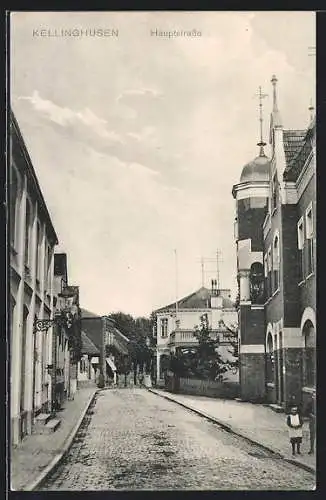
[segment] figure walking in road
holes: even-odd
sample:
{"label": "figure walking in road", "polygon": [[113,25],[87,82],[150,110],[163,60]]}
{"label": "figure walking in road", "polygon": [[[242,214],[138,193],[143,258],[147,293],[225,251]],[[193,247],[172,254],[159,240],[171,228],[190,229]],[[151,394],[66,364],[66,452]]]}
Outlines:
{"label": "figure walking in road", "polygon": [[300,448],[302,441],[302,436],[303,432],[302,431],[303,421],[298,411],[298,406],[293,406],[290,411],[290,413],[287,417],[287,423],[289,430],[289,436],[292,447],[292,455],[296,455],[296,452],[301,455]]}
{"label": "figure walking in road", "polygon": [[316,424],[315,403],[315,398],[313,395],[313,398],[308,410],[309,425],[310,441],[310,449],[308,453],[309,454],[313,454],[315,449],[315,444]]}

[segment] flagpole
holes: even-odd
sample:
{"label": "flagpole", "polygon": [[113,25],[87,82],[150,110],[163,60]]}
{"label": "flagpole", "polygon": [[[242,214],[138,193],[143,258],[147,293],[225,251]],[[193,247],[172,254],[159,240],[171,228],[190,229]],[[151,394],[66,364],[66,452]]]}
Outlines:
{"label": "flagpole", "polygon": [[175,290],[176,296],[175,307],[176,321],[176,325],[177,327],[178,313],[178,264],[177,251],[176,249],[174,250],[175,256]]}

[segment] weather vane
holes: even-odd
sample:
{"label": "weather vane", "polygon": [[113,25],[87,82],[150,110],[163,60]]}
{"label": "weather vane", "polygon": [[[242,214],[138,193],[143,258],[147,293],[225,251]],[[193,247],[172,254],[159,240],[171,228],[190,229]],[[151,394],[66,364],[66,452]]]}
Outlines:
{"label": "weather vane", "polygon": [[262,102],[263,99],[268,96],[268,94],[262,93],[262,89],[260,85],[258,94],[255,94],[256,98],[257,96],[259,100],[259,110],[260,116],[259,114],[260,128],[260,142],[256,145],[260,146],[260,155],[264,155],[264,152],[263,148],[266,144],[263,140],[263,116],[262,109],[263,105]]}

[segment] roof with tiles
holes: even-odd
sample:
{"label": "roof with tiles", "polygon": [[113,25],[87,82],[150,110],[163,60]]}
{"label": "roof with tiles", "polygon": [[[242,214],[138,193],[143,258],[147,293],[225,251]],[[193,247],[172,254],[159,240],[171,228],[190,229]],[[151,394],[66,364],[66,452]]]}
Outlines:
{"label": "roof with tiles", "polygon": [[[211,290],[205,287],[201,287],[200,289],[187,296],[183,298],[178,301],[178,309],[206,309],[210,308],[210,304]],[[234,306],[233,301],[225,294],[229,295],[230,291],[228,290],[219,290],[220,294],[223,299],[223,308],[233,308]],[[157,313],[167,311],[175,308],[175,302],[154,311]]]}
{"label": "roof with tiles", "polygon": [[[81,319],[82,329],[83,333],[88,337],[97,349],[101,349],[102,337],[102,331],[103,325],[101,316],[95,314],[85,309],[81,309],[81,313],[82,315]],[[114,325],[113,320],[111,325],[109,321],[107,324],[107,330],[113,334],[115,343],[117,347],[121,352],[126,353],[128,352],[127,347],[128,342],[129,344],[129,339],[122,334]]]}
{"label": "roof with tiles", "polygon": [[290,165],[297,156],[301,149],[305,141],[306,130],[284,130],[283,133],[284,148],[285,154],[286,163],[287,167]]}
{"label": "roof with tiles", "polygon": [[81,350],[82,354],[94,355],[95,356],[99,354],[100,352],[99,350],[92,341],[83,330],[81,333],[82,346]]}
{"label": "roof with tiles", "polygon": [[284,134],[287,134],[286,140],[284,135],[284,145],[286,160],[286,167],[284,173],[284,180],[289,181],[296,181],[312,150],[312,145],[310,139],[312,133],[313,135],[315,128],[315,123],[312,123],[308,130],[302,131],[284,131]]}

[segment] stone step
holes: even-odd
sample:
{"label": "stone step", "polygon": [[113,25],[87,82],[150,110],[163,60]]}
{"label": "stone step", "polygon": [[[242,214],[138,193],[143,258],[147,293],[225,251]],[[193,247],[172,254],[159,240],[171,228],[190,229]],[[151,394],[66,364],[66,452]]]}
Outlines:
{"label": "stone step", "polygon": [[50,434],[56,431],[59,426],[60,426],[61,422],[61,420],[54,418],[50,419],[47,424],[43,427],[42,432],[44,434]]}
{"label": "stone step", "polygon": [[47,413],[39,413],[35,418],[35,423],[37,427],[46,425],[49,421],[51,418],[51,414]]}

